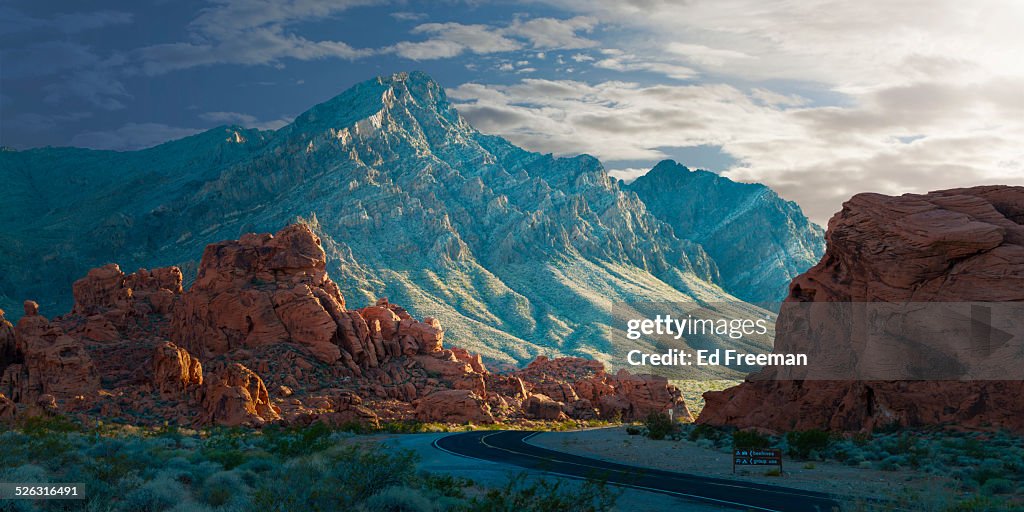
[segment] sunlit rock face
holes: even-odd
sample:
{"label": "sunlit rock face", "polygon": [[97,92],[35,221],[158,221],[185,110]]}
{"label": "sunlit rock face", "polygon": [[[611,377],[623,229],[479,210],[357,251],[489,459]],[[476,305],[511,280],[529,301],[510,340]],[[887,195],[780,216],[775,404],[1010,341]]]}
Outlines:
{"label": "sunlit rock face", "polygon": [[760,303],[780,302],[787,296],[789,282],[819,261],[824,252],[824,231],[808,220],[796,204],[781,198],[769,188],[759,184],[737,183],[709,171],[691,170],[673,161],[665,160],[625,188],[636,193],[651,213],[671,226],[677,237],[699,243],[714,261],[719,271],[723,288],[740,299]]}
{"label": "sunlit rock face", "polygon": [[[765,225],[782,224],[790,238],[748,239],[731,224],[702,238],[684,234],[667,214],[653,215],[639,195],[626,191],[590,156],[561,158],[524,151],[503,139],[478,133],[459,115],[439,85],[422,73],[402,73],[366,81],[298,116],[292,123],[274,132],[224,127],[141,151],[124,153],[61,148],[3,152],[0,163],[9,173],[7,200],[0,202],[0,218],[12,220],[0,236],[0,306],[12,312],[22,298],[38,299],[46,310],[68,310],[66,289],[89,269],[117,261],[125,268],[179,266],[186,286],[197,278],[198,256],[207,244],[256,232],[273,232],[301,216],[322,241],[326,267],[353,308],[370,305],[385,295],[419,317],[431,316],[445,325],[449,338],[495,362],[524,363],[539,355],[577,355],[610,361],[614,343],[610,304],[629,301],[729,303],[737,295],[750,300],[775,297],[778,282],[813,256],[812,232],[784,202],[746,209],[747,199],[720,194],[737,206],[694,210],[694,216],[729,218],[732,209]],[[746,257],[717,260],[703,245],[725,253],[728,243],[741,247]],[[111,336],[109,326],[96,324],[96,337]]]}
{"label": "sunlit rock face", "polygon": [[[807,307],[822,304],[899,304],[984,302],[1007,303],[1024,302],[1024,187],[985,186],[892,197],[879,194],[860,194],[849,200],[829,222],[826,254],[816,266],[794,279],[777,324],[775,351],[783,353],[808,353],[821,357],[819,365],[856,370],[868,362],[886,359],[896,365],[917,354],[939,355],[945,347],[938,337],[908,353],[858,349],[849,329],[836,329],[833,336],[806,336],[810,331],[827,332],[842,324],[841,309]],[[762,428],[783,431],[817,428],[856,430],[903,426],[949,425],[959,428],[1003,428],[1024,432],[1024,381],[970,380],[787,380],[787,368],[769,366],[737,387],[705,394],[706,405],[697,421],[707,424]],[[873,323],[902,326],[900,317],[876,317],[893,310],[876,308]]]}

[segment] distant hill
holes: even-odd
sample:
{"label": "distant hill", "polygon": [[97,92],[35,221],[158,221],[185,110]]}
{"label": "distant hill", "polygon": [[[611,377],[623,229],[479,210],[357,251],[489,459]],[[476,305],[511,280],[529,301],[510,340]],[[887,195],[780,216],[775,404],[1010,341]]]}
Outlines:
{"label": "distant hill", "polygon": [[781,199],[772,189],[760,184],[738,183],[708,171],[692,170],[671,160],[665,160],[627,186],[626,190],[635,192],[653,215],[671,225],[677,237],[700,244],[715,262],[721,276],[723,288],[743,300],[759,303],[780,302],[788,295],[788,282],[818,262],[825,251],[824,231],[806,218],[797,203]]}
{"label": "distant hill", "polygon": [[[778,251],[792,244],[763,229],[744,235],[725,220],[737,213],[769,223],[788,222],[805,226],[796,238],[821,235],[794,207],[778,216],[776,202],[752,206],[732,190],[713,195],[711,185],[687,198],[682,192],[653,201],[642,187],[661,173],[624,188],[591,156],[560,158],[524,151],[504,139],[478,133],[455,111],[438,84],[422,73],[400,74],[366,81],[298,116],[293,123],[273,132],[225,126],[139,152],[116,152],[54,147],[0,153],[0,172],[6,185],[5,201],[0,202],[0,305],[15,317],[24,298],[40,301],[44,315],[66,312],[71,283],[92,267],[115,261],[127,270],[177,264],[190,282],[204,245],[254,231],[273,232],[298,218],[308,221],[322,238],[332,275],[354,308],[384,296],[407,306],[415,315],[439,317],[454,342],[496,360],[524,362],[536,355],[579,355],[609,361],[619,337],[612,329],[611,311],[617,302],[701,302],[739,310],[755,310],[732,295],[752,300],[783,295],[785,275],[810,267],[813,250]],[[730,258],[726,241],[717,245],[715,231],[698,237],[680,220],[686,211],[719,216],[725,238],[739,244],[745,254]],[[745,265],[762,254],[793,260],[771,262],[753,275]],[[765,187],[741,185],[719,178],[721,188],[750,187],[787,206]],[[673,217],[672,200],[689,206]],[[722,200],[722,205],[697,204]]]}

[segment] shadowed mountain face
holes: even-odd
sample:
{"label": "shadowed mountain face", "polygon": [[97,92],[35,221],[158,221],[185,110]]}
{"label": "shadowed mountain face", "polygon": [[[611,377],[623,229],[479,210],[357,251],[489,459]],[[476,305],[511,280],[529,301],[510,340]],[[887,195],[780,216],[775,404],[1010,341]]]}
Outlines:
{"label": "shadowed mountain face", "polygon": [[789,282],[819,261],[825,250],[823,230],[805,217],[797,204],[780,198],[773,190],[761,184],[737,183],[709,171],[691,170],[673,161],[661,161],[648,173],[626,186],[627,190],[635,192],[653,215],[671,225],[677,237],[699,243],[714,260],[722,277],[722,286],[738,298],[752,302],[780,302],[787,296]]}
{"label": "shadowed mountain face", "polygon": [[637,194],[624,192],[593,157],[555,158],[522,150],[502,138],[484,135],[471,128],[448,102],[441,87],[421,73],[401,74],[367,81],[311,109],[277,132],[224,127],[142,151],[125,153],[64,148],[0,153],[0,168],[9,189],[0,211],[5,222],[0,238],[0,303],[10,310],[23,299],[37,299],[50,314],[66,311],[67,290],[88,268],[115,261],[125,268],[181,265],[187,282],[195,276],[196,256],[206,244],[256,231],[275,231],[300,216],[312,225],[324,243],[329,270],[352,305],[370,304],[383,295],[415,312],[440,318],[454,341],[495,360],[526,361],[538,354],[589,356],[607,360],[612,351],[611,304],[624,301],[724,303],[737,300],[721,287],[744,281],[720,270],[745,267],[732,261],[721,267],[694,237],[678,237],[672,224],[652,215]]}

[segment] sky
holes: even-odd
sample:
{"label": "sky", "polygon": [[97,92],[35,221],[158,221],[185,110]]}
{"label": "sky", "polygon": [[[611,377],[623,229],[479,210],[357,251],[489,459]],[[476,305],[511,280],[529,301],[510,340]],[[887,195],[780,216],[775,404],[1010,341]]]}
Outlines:
{"label": "sky", "polygon": [[897,194],[971,185],[1024,183],[1024,1],[950,1],[580,0],[516,2],[340,0],[257,0],[78,2],[0,0],[0,145],[21,149],[51,145],[123,150],[143,148],[225,124],[276,130],[310,107],[366,79],[399,71],[423,70],[444,87],[460,112],[480,131],[503,136],[527,149],[560,155],[593,154],[617,177],[632,180],[666,157],[739,180],[762,182],[799,204],[813,221],[824,224],[849,196],[862,191]]}

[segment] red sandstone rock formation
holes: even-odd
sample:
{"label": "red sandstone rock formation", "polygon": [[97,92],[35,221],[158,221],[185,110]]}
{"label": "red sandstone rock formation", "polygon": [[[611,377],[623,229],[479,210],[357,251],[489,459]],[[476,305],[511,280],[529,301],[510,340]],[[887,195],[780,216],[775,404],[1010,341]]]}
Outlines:
{"label": "red sandstone rock formation", "polygon": [[9,395],[13,401],[30,403],[45,394],[65,398],[94,393],[100,388],[99,375],[81,341],[67,334],[58,326],[39,314],[37,304],[31,301],[25,301],[25,315],[19,321],[15,331],[15,348],[17,358],[25,362],[7,365],[0,380],[0,392]]}
{"label": "red sandstone rock formation", "polygon": [[[876,194],[861,194],[852,198],[829,222],[826,254],[818,264],[792,282],[789,296],[777,323],[775,351],[785,353],[809,353],[823,361],[854,369],[863,363],[849,334],[834,328],[837,319],[825,315],[813,316],[800,303],[875,303],[995,301],[1024,301],[1024,187],[989,186],[892,197]],[[787,369],[768,367],[739,386],[705,394],[706,404],[698,423],[764,428],[781,431],[820,428],[851,431],[893,425],[912,426],[948,424],[964,427],[988,427],[1024,430],[1024,381],[838,381],[784,380]],[[808,337],[803,334],[815,329],[835,335]],[[866,354],[876,360],[893,354]]]}
{"label": "red sandstone rock formation", "polygon": [[634,376],[623,370],[614,376],[606,374],[602,364],[596,361],[577,358],[565,358],[549,359],[545,357],[539,357],[524,369],[513,374],[524,382],[528,391],[537,393],[563,404],[563,411],[575,417],[592,417],[598,415],[608,418],[641,419],[654,412],[666,412],[671,409],[676,418],[690,420],[692,417],[678,389],[670,384],[663,376]]}
{"label": "red sandstone rock formation", "polygon": [[453,389],[434,392],[415,402],[416,409],[415,413],[418,420],[451,423],[493,423],[495,419],[487,402],[473,391],[464,389]]}
{"label": "red sandstone rock formation", "polygon": [[203,404],[206,410],[205,422],[229,426],[260,426],[268,422],[280,419],[279,409],[271,403],[266,386],[259,376],[241,364],[235,363],[213,375],[203,389]]}
{"label": "red sandstone rock formation", "polygon": [[199,360],[194,358],[184,349],[178,347],[171,342],[167,342],[157,347],[153,356],[152,367],[152,373],[153,385],[163,398],[168,399],[180,398],[190,395],[203,384],[203,373],[202,366]]}
{"label": "red sandstone rock formation", "polygon": [[17,411],[16,406],[13,401],[8,398],[1,393],[0,394],[0,422],[5,423],[12,423],[16,417]]}
{"label": "red sandstone rock formation", "polygon": [[326,259],[319,240],[306,225],[292,225],[273,235],[245,235],[238,240],[211,244],[205,250],[194,285],[183,293],[181,271],[173,267],[125,275],[115,264],[95,269],[74,284],[75,310],[51,322],[40,316],[34,303],[26,302],[26,315],[14,330],[0,317],[0,389],[12,402],[35,408],[39,397],[47,398],[47,410],[121,418],[140,423],[213,424],[258,426],[277,421],[299,424],[321,421],[337,425],[353,422],[375,425],[382,420],[417,419],[427,421],[486,423],[501,420],[613,417],[634,418],[671,408],[689,415],[677,391],[663,379],[606,374],[601,363],[576,358],[551,360],[540,358],[519,374],[490,374],[479,356],[455,347],[444,348],[444,330],[436,318],[417,320],[399,306],[382,299],[372,306],[351,311],[326,271]]}

